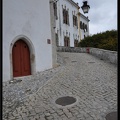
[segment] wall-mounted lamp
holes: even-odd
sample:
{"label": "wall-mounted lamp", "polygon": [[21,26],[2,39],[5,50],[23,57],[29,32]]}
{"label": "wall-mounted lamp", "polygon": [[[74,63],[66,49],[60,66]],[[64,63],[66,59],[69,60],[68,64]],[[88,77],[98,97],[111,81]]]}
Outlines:
{"label": "wall-mounted lamp", "polygon": [[50,0],[50,3],[55,3],[59,1],[60,0]]}
{"label": "wall-mounted lamp", "polygon": [[85,0],[84,2],[83,0],[83,6],[81,6],[82,9],[85,15],[86,12],[87,14],[90,8],[90,6],[86,3],[89,3]]}

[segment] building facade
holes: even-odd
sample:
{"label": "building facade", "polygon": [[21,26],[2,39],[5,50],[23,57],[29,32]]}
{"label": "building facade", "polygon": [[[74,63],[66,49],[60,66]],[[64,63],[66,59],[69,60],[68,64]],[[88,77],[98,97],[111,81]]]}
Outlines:
{"label": "building facade", "polygon": [[56,42],[57,46],[64,46],[77,47],[78,42],[83,39],[85,39],[83,38],[89,35],[89,19],[82,14],[81,14],[79,10],[80,8],[78,4],[79,3],[76,3],[72,0],[58,0],[54,6],[56,18],[56,26],[55,30],[56,34]]}
{"label": "building facade", "polygon": [[82,14],[80,14],[80,28],[81,36],[81,40],[88,36],[89,36],[89,22],[90,20]]}
{"label": "building facade", "polygon": [[55,50],[56,50],[55,46],[54,35],[55,31],[52,22],[54,19],[54,15],[54,11],[53,7],[51,7],[53,3],[47,0],[34,0],[36,1],[30,0],[3,0],[3,82],[6,81],[13,79],[13,78],[22,77],[35,74],[39,71],[42,71],[53,67],[56,63],[56,59],[57,59]]}
{"label": "building facade", "polygon": [[71,0],[59,0],[56,2],[53,0],[44,0],[42,1],[38,0],[32,1],[34,0],[4,0],[3,3],[3,81],[6,81],[17,78],[36,74],[37,72],[45,70],[57,66],[57,61],[56,46],[64,46],[77,47],[79,41],[83,39],[85,37],[89,35],[89,19],[80,13],[79,10],[80,8],[78,4]]}

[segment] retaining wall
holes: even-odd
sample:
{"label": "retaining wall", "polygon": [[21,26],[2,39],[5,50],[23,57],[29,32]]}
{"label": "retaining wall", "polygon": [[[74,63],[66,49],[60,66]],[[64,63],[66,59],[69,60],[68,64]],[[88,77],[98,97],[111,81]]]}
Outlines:
{"label": "retaining wall", "polygon": [[114,64],[117,64],[117,52],[115,51],[106,50],[97,48],[85,47],[64,47],[60,46],[58,47],[57,48],[57,52],[72,52],[83,53],[87,53],[95,56],[99,58],[110,62]]}

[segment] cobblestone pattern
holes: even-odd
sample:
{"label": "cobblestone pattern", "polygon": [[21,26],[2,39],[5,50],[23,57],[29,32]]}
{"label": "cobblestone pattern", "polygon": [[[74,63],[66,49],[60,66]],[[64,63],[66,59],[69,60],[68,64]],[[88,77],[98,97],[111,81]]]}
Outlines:
{"label": "cobblestone pattern", "polygon": [[7,116],[7,114],[11,111],[12,111],[18,106],[23,103],[24,99],[26,99],[26,97],[34,93],[39,89],[51,78],[60,70],[62,65],[65,64],[64,58],[63,60],[61,56],[60,58],[60,55],[56,56],[58,57],[58,62],[60,66],[56,68],[47,70],[46,71],[38,72],[37,74],[30,76],[22,78],[16,80],[15,79],[13,83],[9,81],[3,83],[3,116]]}
{"label": "cobblestone pattern", "polygon": [[[62,61],[61,63],[64,63],[64,66],[60,66],[59,71],[55,72],[58,73],[52,77],[46,84],[31,95],[27,96],[20,105],[16,106],[13,111],[9,111],[9,113],[2,119],[7,120],[60,120],[105,120],[105,116],[108,112],[112,111],[117,110],[117,66],[98,59],[88,54],[84,53],[69,53],[65,52],[67,53],[57,53],[64,58],[65,62]],[[78,98],[78,102],[73,106],[69,107],[60,108],[55,104],[55,100],[60,97],[63,96],[70,96],[74,96]],[[25,89],[25,84],[23,84],[21,89]],[[17,87],[17,84],[13,85]],[[35,80],[34,83],[35,85]]]}
{"label": "cobblestone pattern", "polygon": [[84,53],[88,53],[97,57],[97,58],[105,60],[110,62],[111,63],[118,65],[117,64],[117,59],[118,61],[117,57],[118,59],[117,52],[118,51],[113,51],[96,48],[88,47],[69,47],[59,46],[58,48],[57,46],[57,51],[60,52],[69,52]]}

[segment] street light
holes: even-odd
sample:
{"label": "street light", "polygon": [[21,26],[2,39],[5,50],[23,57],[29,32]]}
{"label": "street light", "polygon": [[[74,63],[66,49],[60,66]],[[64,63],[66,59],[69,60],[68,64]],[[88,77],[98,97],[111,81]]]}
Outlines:
{"label": "street light", "polygon": [[86,4],[89,3],[85,0],[84,2],[83,0],[83,6],[81,6],[82,9],[85,15],[86,12],[87,14],[90,8],[90,6]]}

